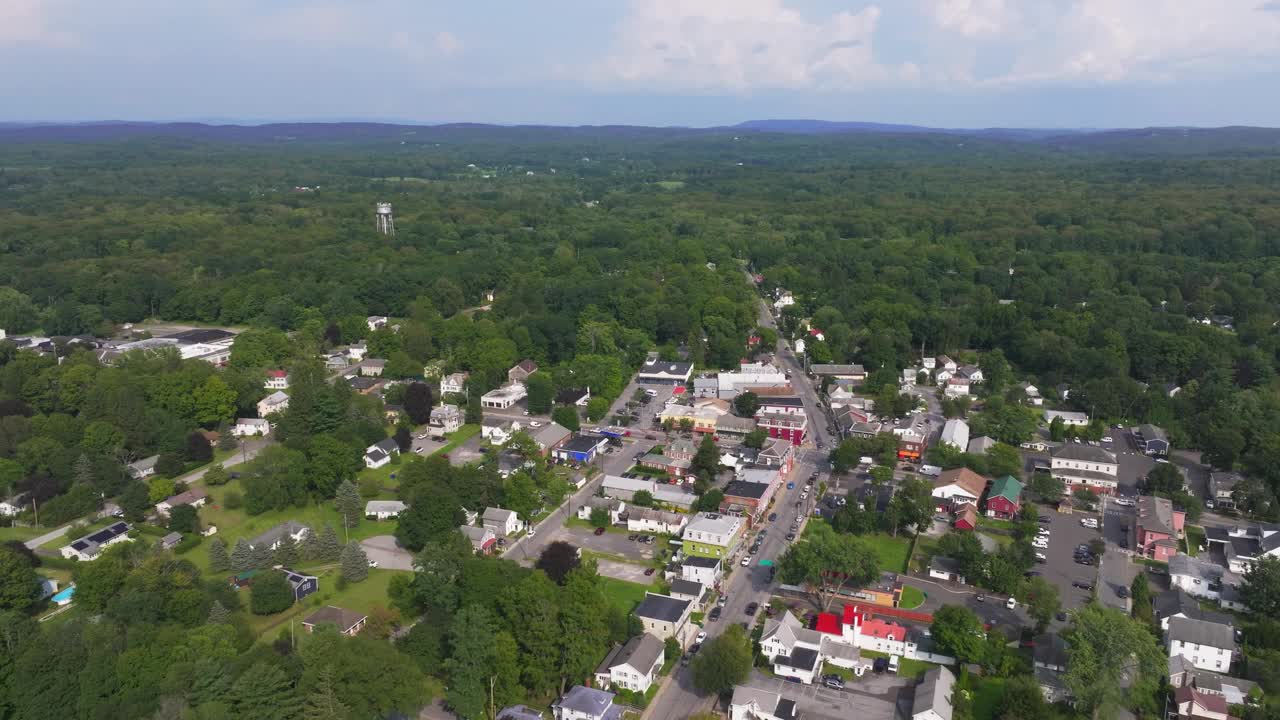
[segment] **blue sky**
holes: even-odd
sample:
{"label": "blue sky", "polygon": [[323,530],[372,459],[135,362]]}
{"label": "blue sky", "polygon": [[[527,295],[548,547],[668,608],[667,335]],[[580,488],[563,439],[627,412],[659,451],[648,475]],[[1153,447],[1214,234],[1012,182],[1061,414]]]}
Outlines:
{"label": "blue sky", "polygon": [[578,124],[716,125],[761,118],[811,118],[915,123],[936,126],[1106,127],[1160,125],[1280,124],[1280,0],[590,0],[4,0],[0,0],[0,120],[37,121],[121,119],[262,121],[352,119]]}

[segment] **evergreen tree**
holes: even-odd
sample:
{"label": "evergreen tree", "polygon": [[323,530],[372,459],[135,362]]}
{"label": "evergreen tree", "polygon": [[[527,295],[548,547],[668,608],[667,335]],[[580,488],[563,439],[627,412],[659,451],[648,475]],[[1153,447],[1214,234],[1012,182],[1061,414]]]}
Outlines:
{"label": "evergreen tree", "polygon": [[300,556],[302,560],[309,561],[320,559],[321,555],[320,541],[318,533],[313,532],[307,532],[304,536],[300,546]]}
{"label": "evergreen tree", "polygon": [[320,669],[315,686],[311,693],[307,698],[303,708],[303,717],[307,720],[348,720],[350,709],[342,703],[335,690],[332,666],[325,666]]}
{"label": "evergreen tree", "polygon": [[409,385],[406,389],[403,401],[405,412],[415,425],[421,425],[428,422],[434,398],[430,387],[423,383],[414,383]]}
{"label": "evergreen tree", "polygon": [[231,678],[225,665],[221,662],[211,657],[202,656],[195,660],[189,685],[187,698],[190,705],[197,706],[206,703],[226,700],[231,687]]}
{"label": "evergreen tree", "polygon": [[250,568],[260,569],[267,568],[272,564],[273,556],[273,552],[264,542],[252,548],[250,553],[249,564]]}
{"label": "evergreen tree", "polygon": [[253,567],[253,550],[246,539],[240,538],[236,543],[230,557],[231,568],[237,572],[242,572]]}
{"label": "evergreen tree", "polygon": [[297,717],[297,704],[293,688],[284,672],[277,664],[259,660],[237,679],[230,692],[235,717],[244,720],[288,720]]}
{"label": "evergreen tree", "polygon": [[216,572],[225,572],[229,570],[233,567],[232,559],[228,553],[226,543],[220,538],[216,537],[211,540],[208,549],[208,556],[210,569]]}
{"label": "evergreen tree", "polygon": [[93,485],[96,475],[94,465],[91,459],[85,454],[81,454],[77,459],[74,466],[73,473],[74,480],[76,484],[89,485]]}
{"label": "evergreen tree", "polygon": [[273,558],[275,564],[291,568],[298,564],[300,557],[300,551],[298,545],[291,536],[285,535],[281,540],[274,552]]}
{"label": "evergreen tree", "polygon": [[318,541],[318,553],[316,557],[317,560],[333,562],[338,559],[341,553],[342,548],[335,530],[332,526],[326,525],[321,532]]}
{"label": "evergreen tree", "polygon": [[357,541],[351,541],[342,549],[340,561],[341,567],[341,575],[347,582],[360,582],[368,578],[368,557]]}
{"label": "evergreen tree", "polygon": [[207,622],[209,625],[224,624],[230,623],[231,618],[231,613],[221,602],[215,599],[211,605]]}
{"label": "evergreen tree", "polygon": [[363,505],[356,485],[347,478],[338,486],[335,498],[335,507],[345,520],[349,529],[357,527],[361,519],[363,511]]}

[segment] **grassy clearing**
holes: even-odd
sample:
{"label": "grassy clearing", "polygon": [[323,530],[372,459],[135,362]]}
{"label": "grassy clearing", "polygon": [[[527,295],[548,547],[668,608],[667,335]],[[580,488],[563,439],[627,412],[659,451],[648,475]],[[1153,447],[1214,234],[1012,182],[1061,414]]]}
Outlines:
{"label": "grassy clearing", "polygon": [[[387,589],[395,571],[376,569],[369,570],[369,576],[364,582],[351,584],[342,590],[337,589],[339,571],[336,565],[330,565],[322,570],[313,569],[304,570],[319,577],[319,590],[284,612],[268,616],[249,615],[251,628],[259,635],[261,640],[271,641],[278,628],[287,627],[290,620],[299,620],[294,630],[300,634],[304,632],[300,624],[301,620],[321,607],[331,605],[366,613],[376,606],[384,607],[388,606]],[[250,591],[246,590],[243,600],[248,605]]]}
{"label": "grassy clearing", "polygon": [[677,190],[682,189],[685,185],[685,181],[659,181],[654,183],[657,186],[665,190]]}
{"label": "grassy clearing", "polygon": [[[899,656],[899,672],[896,674],[901,677],[918,678],[935,666],[934,664],[916,660],[907,659]],[[889,654],[868,650],[862,650],[860,655],[864,658],[889,657]]]}
{"label": "grassy clearing", "polygon": [[481,426],[477,424],[467,424],[461,426],[457,431],[447,437],[448,443],[432,455],[444,453],[446,454],[481,432]]}
{"label": "grassy clearing", "polygon": [[862,540],[870,545],[876,552],[879,558],[881,569],[894,572],[905,572],[911,548],[910,538],[902,537],[895,538],[884,534],[862,535]]}
{"label": "grassy clearing", "polygon": [[28,527],[0,527],[0,542],[16,541],[20,541],[24,542],[47,532],[51,529],[47,528]]}
{"label": "grassy clearing", "polygon": [[971,676],[969,678],[972,696],[972,715],[975,720],[991,720],[995,718],[999,702],[1004,692],[1006,680],[1000,678]]}
{"label": "grassy clearing", "polygon": [[1198,526],[1186,526],[1186,533],[1185,542],[1187,554],[1193,557],[1197,555],[1201,545],[1205,545],[1206,541],[1206,535],[1204,529]]}
{"label": "grassy clearing", "polygon": [[646,592],[656,592],[657,588],[653,585],[642,585],[604,576],[600,577],[602,589],[611,604],[629,613],[643,600]]}
{"label": "grassy clearing", "polygon": [[918,607],[924,603],[925,598],[922,590],[912,585],[904,585],[899,607],[903,609],[913,609]]}

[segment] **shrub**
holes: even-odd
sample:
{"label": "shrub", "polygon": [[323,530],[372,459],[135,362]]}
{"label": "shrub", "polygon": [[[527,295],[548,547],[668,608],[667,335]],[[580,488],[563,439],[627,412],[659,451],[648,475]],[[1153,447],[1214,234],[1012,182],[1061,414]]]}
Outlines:
{"label": "shrub", "polygon": [[223,502],[224,508],[233,510],[243,508],[243,497],[239,492],[233,491],[228,491],[224,497]]}

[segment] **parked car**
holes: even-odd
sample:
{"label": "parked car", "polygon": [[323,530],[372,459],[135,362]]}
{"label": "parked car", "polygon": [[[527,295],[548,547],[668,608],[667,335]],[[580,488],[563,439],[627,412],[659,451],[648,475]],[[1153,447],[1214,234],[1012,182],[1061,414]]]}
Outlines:
{"label": "parked car", "polygon": [[717,605],[722,607],[727,604],[728,598],[729,597],[726,593],[719,596],[717,601]]}
{"label": "parked car", "polygon": [[707,638],[707,633],[704,631],[700,631],[696,637],[695,642],[696,645],[701,645]]}
{"label": "parked car", "polygon": [[1129,596],[1129,591],[1127,587],[1121,586],[1116,589],[1116,595],[1122,599],[1127,599]]}
{"label": "parked car", "polygon": [[1046,515],[1041,515],[1037,518],[1039,523],[1050,523],[1052,519]]}
{"label": "parked car", "polygon": [[378,566],[378,562],[379,561],[370,559],[370,560],[366,561],[368,562],[368,567],[373,568],[377,568]]}
{"label": "parked car", "polygon": [[750,557],[744,556],[740,563],[742,567],[747,567],[750,563]]}
{"label": "parked car", "polygon": [[599,536],[605,534],[606,530],[607,529],[603,527],[599,527],[594,530],[594,535]]}
{"label": "parked car", "polygon": [[757,602],[751,602],[746,606],[745,611],[745,615],[753,616],[757,613],[759,606]]}
{"label": "parked car", "polygon": [[645,569],[644,575],[647,576],[652,576],[655,572],[655,568],[651,567]]}
{"label": "parked car", "polygon": [[796,536],[794,533],[788,533],[785,537],[785,539],[789,542],[794,540]]}
{"label": "parked car", "polygon": [[975,600],[978,602],[985,602],[985,595],[984,595],[980,593],[975,596]]}
{"label": "parked car", "polygon": [[777,517],[777,513],[770,513],[768,517],[768,522],[772,522],[776,521]]}
{"label": "parked car", "polygon": [[795,488],[795,483],[793,482],[788,482],[786,488],[786,489],[791,490]]}
{"label": "parked car", "polygon": [[708,615],[708,619],[711,621],[718,621],[721,615],[722,611],[721,607],[717,606],[718,607],[713,608]]}
{"label": "parked car", "polygon": [[823,677],[822,681],[825,686],[831,689],[839,690],[843,690],[844,686],[844,681],[839,676],[833,675],[828,675]]}
{"label": "parked car", "polygon": [[636,534],[631,534],[627,537],[629,541],[636,541],[639,536]]}

